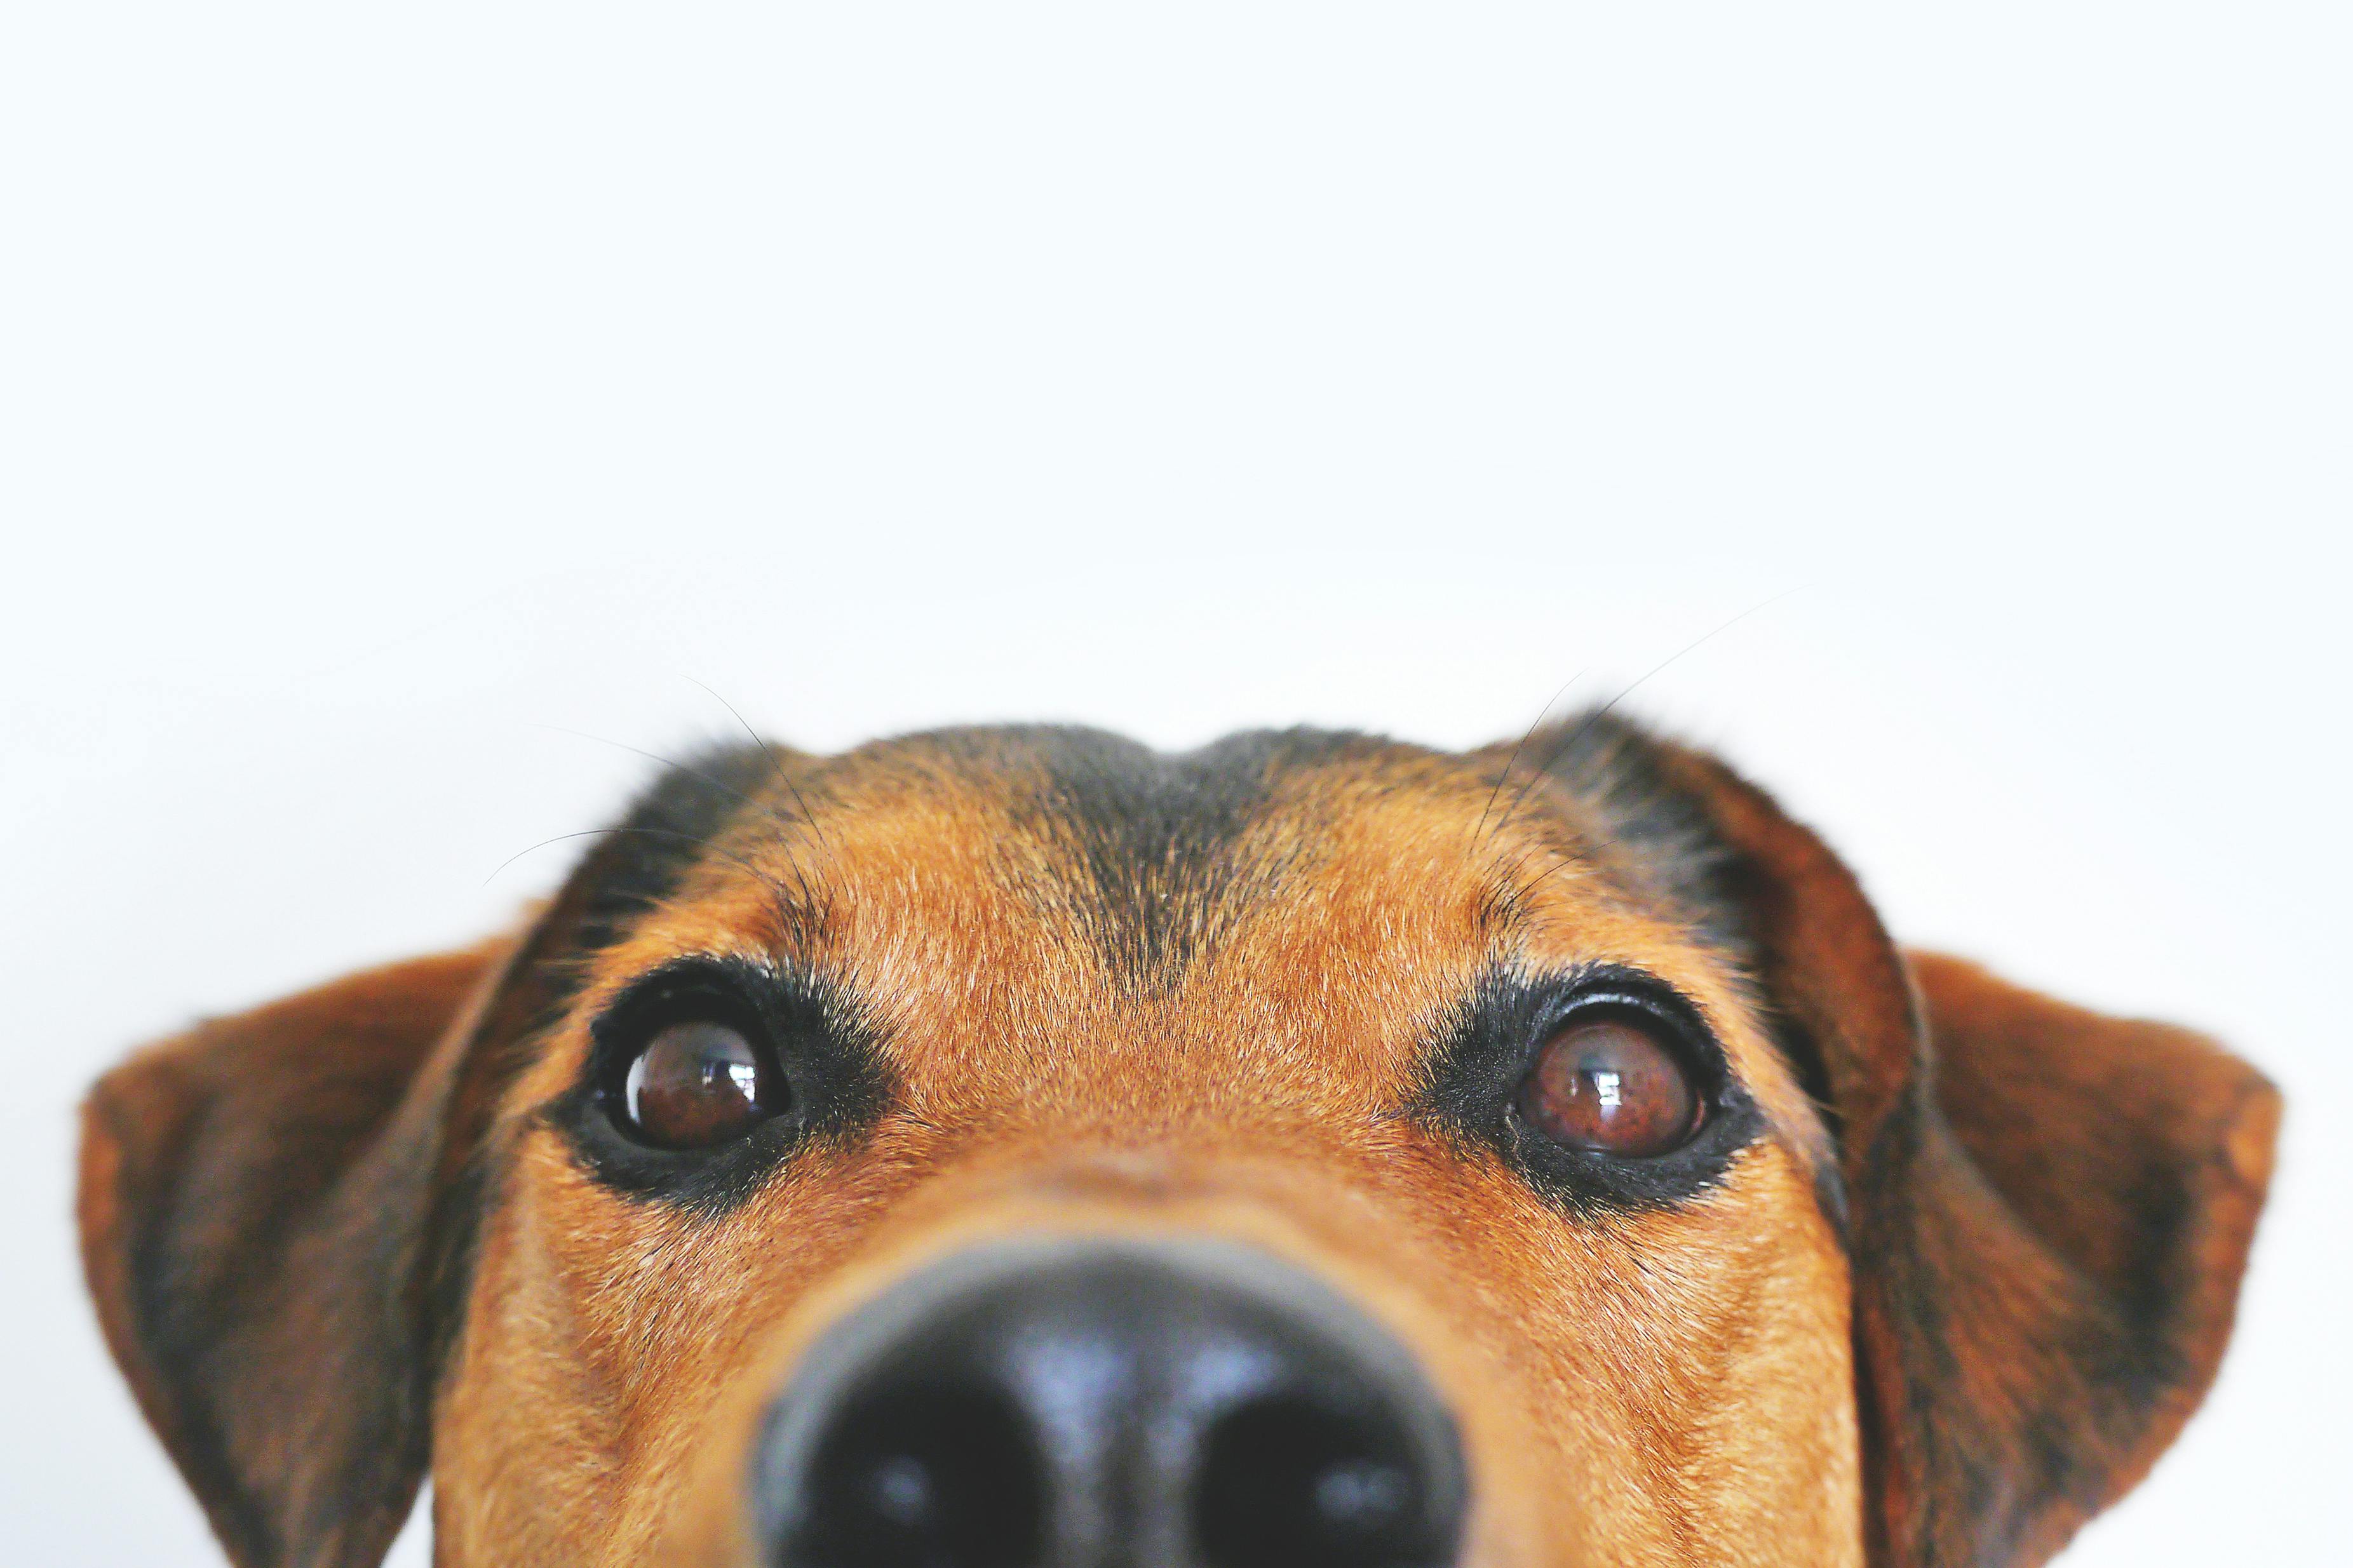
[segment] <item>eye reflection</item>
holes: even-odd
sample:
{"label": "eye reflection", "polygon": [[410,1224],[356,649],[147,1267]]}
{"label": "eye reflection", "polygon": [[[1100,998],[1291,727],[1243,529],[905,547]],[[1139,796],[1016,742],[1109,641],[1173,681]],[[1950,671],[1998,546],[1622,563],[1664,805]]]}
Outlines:
{"label": "eye reflection", "polygon": [[723,1023],[704,1020],[677,1022],[656,1032],[630,1063],[624,1080],[621,1110],[628,1129],[645,1142],[672,1149],[703,1148],[736,1138],[788,1106],[790,1099],[779,1077],[765,1068],[761,1052],[743,1032]]}
{"label": "eye reflection", "polygon": [[1683,1145],[1697,1131],[1704,1108],[1696,1089],[1676,1054],[1645,1023],[1614,1013],[1599,1018],[1572,1019],[1542,1046],[1518,1099],[1522,1116],[1546,1137],[1565,1147],[1630,1159],[1655,1157]]}

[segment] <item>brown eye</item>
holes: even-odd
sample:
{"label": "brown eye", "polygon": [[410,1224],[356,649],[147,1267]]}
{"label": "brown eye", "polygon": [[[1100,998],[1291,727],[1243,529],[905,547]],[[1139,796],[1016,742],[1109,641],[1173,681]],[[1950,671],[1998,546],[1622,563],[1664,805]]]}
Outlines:
{"label": "brown eye", "polygon": [[1554,1142],[1568,1147],[1630,1159],[1658,1156],[1683,1145],[1698,1129],[1704,1112],[1701,1099],[1678,1057],[1639,1020],[1616,1016],[1569,1022],[1541,1047],[1517,1102],[1525,1119]]}
{"label": "brown eye", "polygon": [[653,1035],[629,1064],[623,1085],[622,1108],[630,1130],[645,1142],[670,1149],[702,1149],[737,1138],[789,1106],[789,1096],[779,1076],[764,1063],[762,1054],[742,1031],[716,1021],[684,1021],[665,1026]]}

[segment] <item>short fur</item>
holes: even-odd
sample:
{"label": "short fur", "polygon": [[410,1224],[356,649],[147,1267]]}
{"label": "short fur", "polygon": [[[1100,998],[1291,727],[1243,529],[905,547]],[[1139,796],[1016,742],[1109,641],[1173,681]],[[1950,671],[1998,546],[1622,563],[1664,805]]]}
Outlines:
{"label": "short fur", "polygon": [[[972,729],[881,742],[828,759],[745,745],[672,771],[515,937],[361,975],[164,1042],[107,1076],[86,1111],[80,1209],[88,1275],[110,1341],[145,1411],[241,1568],[363,1568],[380,1560],[429,1468],[441,1563],[749,1563],[740,1478],[761,1405],[822,1328],[925,1258],[1008,1230],[1209,1233],[1269,1247],[1332,1279],[1416,1347],[1456,1408],[1480,1487],[1465,1561],[1474,1564],[1859,1563],[1909,1568],[2039,1563],[2149,1468],[2214,1376],[2267,1177],[2279,1100],[2261,1077],[2194,1034],[2071,1009],[1951,959],[1900,952],[1831,851],[1720,763],[1600,714],[1467,757],[1316,731],[1244,736],[1172,758],[1090,731]],[[723,1205],[610,1178],[565,1121],[591,1069],[595,1019],[645,975],[691,961],[787,974],[856,1023],[867,1112],[776,1154]],[[1656,978],[1718,1043],[1746,1122],[1683,1184],[1565,1191],[1477,1122],[1482,1051],[1506,1050],[1514,998],[1598,966]]]}

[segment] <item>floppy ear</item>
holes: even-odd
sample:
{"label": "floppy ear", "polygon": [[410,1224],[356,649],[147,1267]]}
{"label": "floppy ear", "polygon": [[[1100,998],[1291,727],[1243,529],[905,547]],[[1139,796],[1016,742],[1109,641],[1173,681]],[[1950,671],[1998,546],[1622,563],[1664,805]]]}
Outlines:
{"label": "floppy ear", "polygon": [[108,1340],[144,1412],[240,1568],[377,1563],[406,1516],[425,1468],[430,1398],[426,1245],[454,1053],[503,950],[498,944],[373,970],[234,1018],[216,1021],[142,1052],[101,1079],[85,1106],[79,1209],[85,1268]]}
{"label": "floppy ear", "polygon": [[1701,892],[1746,938],[1788,1048],[1838,1132],[1852,1256],[1853,1318],[1873,1562],[1880,1568],[1989,1568],[2044,1563],[2087,1519],[2134,1486],[2179,1431],[2216,1374],[2269,1173],[2280,1100],[2263,1078],[2199,1035],[2160,1025],[2112,1019],[2032,994],[1955,959],[1898,953],[1852,875],[1819,840],[1715,759],[1606,723],[1585,753],[1609,793],[1666,798],[1706,840]]}
{"label": "floppy ear", "polygon": [[576,984],[579,957],[616,940],[644,909],[667,894],[774,761],[747,748],[707,757],[662,779],[587,858],[523,937],[368,972],[234,1018],[210,1023],[141,1053],[103,1079],[86,1103],[79,1207],[85,1268],[108,1340],[139,1401],[238,1568],[369,1568],[380,1562],[410,1510],[428,1462],[435,1383],[461,1322],[477,1215],[498,1167],[499,1110],[540,1028]]}
{"label": "floppy ear", "polygon": [[[1944,1185],[1945,1249],[1915,1254],[1947,1304],[2012,1324],[2023,1342],[1961,1337],[1970,1359],[1955,1359],[1982,1425],[2032,1411],[2021,1432],[1966,1458],[2025,1478],[2002,1500],[2018,1518],[1997,1533],[2015,1535],[2010,1562],[2039,1562],[2057,1550],[2083,1521],[2137,1483],[2194,1412],[2214,1378],[2232,1325],[2240,1282],[2271,1172],[2281,1100],[2268,1080],[2203,1037],[2178,1027],[2094,1014],[2007,984],[1971,963],[1917,952],[1908,961],[1925,1007],[1936,1117],[1952,1135],[1924,1171]],[[1971,1279],[1989,1245],[2016,1254],[2010,1279]]]}

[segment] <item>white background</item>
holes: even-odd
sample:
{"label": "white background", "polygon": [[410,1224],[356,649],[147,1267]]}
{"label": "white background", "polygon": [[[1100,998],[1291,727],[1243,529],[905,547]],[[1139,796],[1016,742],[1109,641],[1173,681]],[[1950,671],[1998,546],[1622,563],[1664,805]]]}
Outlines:
{"label": "white background", "polygon": [[1727,750],[1845,848],[1898,928],[2090,1002],[2214,1028],[2283,1082],[2292,1107],[2281,1178],[2221,1386],[2154,1480],[2068,1556],[2071,1565],[2340,1562],[2348,1421],[2346,1105],[2348,518],[2353,504],[2353,26],[2339,5],[1547,5],[330,6],[29,3],[0,18],[0,856],[5,874],[6,1386],[0,1491],[12,1563],[202,1564],[205,1532],[101,1353],[69,1254],[70,1105],[129,1044],[357,965],[469,937],[560,877],[573,846],[529,847],[605,821],[659,752],[733,728],[704,682],[776,735],[818,749],[944,719],[1077,718],[1182,747],[1240,725],[1314,720],[1458,746],[1518,731],[1579,671],[1565,703],[1605,698],[1678,652],[1628,705]]}

